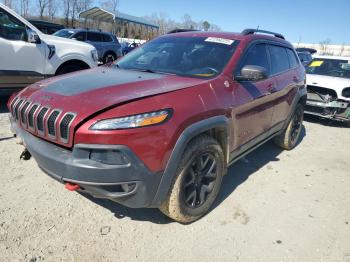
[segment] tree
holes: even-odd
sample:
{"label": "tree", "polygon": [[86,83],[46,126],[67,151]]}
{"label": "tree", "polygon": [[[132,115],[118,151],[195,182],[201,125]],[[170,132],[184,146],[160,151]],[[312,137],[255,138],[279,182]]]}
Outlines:
{"label": "tree", "polygon": [[210,23],[208,21],[204,21],[202,24],[204,29],[204,31],[208,31],[210,27]]}
{"label": "tree", "polygon": [[48,0],[38,0],[39,12],[41,20],[42,19],[43,19],[44,14],[48,5]]}
{"label": "tree", "polygon": [[13,2],[15,1],[11,0],[4,0],[4,4],[8,7],[12,9],[13,7]]}
{"label": "tree", "polygon": [[20,0],[20,14],[25,17],[28,17],[29,5],[29,0]]}
{"label": "tree", "polygon": [[51,21],[53,21],[54,18],[58,8],[58,2],[55,0],[48,0],[48,8],[47,6],[48,12],[48,16]]}
{"label": "tree", "polygon": [[322,41],[318,44],[320,44],[321,55],[332,55],[332,53],[329,49],[329,45],[331,44],[331,40],[329,39],[330,38],[326,39]]}
{"label": "tree", "polygon": [[101,0],[100,3],[100,4],[102,7],[102,8],[106,9],[115,13],[117,12],[117,8],[119,4],[119,0]]}

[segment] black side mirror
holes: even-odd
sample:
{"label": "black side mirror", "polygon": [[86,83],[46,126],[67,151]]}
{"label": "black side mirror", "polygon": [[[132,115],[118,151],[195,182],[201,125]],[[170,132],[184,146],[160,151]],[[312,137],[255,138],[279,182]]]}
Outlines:
{"label": "black side mirror", "polygon": [[240,75],[236,75],[234,78],[234,80],[239,81],[258,81],[269,78],[268,77],[267,73],[267,69],[263,67],[254,65],[245,65],[241,70]]}

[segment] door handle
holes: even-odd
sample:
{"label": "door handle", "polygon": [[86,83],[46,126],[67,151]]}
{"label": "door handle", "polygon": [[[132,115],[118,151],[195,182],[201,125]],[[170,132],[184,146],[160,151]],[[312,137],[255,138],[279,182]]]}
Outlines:
{"label": "door handle", "polygon": [[276,86],[275,84],[271,84],[267,86],[269,87],[267,89],[269,94],[273,93],[277,91]]}

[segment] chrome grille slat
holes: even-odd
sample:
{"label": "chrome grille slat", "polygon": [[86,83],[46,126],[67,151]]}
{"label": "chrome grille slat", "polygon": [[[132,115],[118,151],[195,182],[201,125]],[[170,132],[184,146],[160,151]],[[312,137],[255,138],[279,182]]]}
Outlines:
{"label": "chrome grille slat", "polygon": [[28,125],[29,129],[32,129],[30,130],[35,131],[34,122],[34,116],[36,112],[39,107],[39,104],[33,104],[28,111],[28,116],[27,114],[28,121]]}
{"label": "chrome grille slat", "polygon": [[49,108],[47,107],[42,107],[39,112],[36,118],[36,126],[37,130],[40,135],[44,135],[45,133],[45,127],[44,123],[45,117],[49,110]]}
{"label": "chrome grille slat", "polygon": [[71,112],[67,112],[62,118],[59,125],[60,135],[60,140],[65,143],[68,143],[69,140],[70,126],[72,123],[76,116],[76,114]]}
{"label": "chrome grille slat", "polygon": [[19,112],[18,112],[20,107],[24,100],[22,99],[20,99],[16,105],[14,111],[15,116],[14,117],[16,121],[19,119]]}
{"label": "chrome grille slat", "polygon": [[18,97],[16,97],[12,102],[10,108],[13,119],[15,116],[14,111],[14,107],[15,105],[18,101]]}
{"label": "chrome grille slat", "polygon": [[60,110],[54,109],[49,116],[47,122],[47,128],[48,136],[53,139],[56,139],[56,124],[59,117],[62,111],[63,110]]}
{"label": "chrome grille slat", "polygon": [[26,112],[30,104],[31,104],[30,101],[28,101],[24,103],[23,107],[22,107],[20,112],[21,122],[24,125],[28,124],[27,123]]}

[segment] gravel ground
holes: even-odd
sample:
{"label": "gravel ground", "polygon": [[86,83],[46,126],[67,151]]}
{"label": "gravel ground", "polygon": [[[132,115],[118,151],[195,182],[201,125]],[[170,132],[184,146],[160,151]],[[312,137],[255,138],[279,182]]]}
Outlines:
{"label": "gravel ground", "polygon": [[182,225],[171,221],[155,209],[129,209],[109,201],[98,200],[65,190],[63,186],[45,175],[37,166],[34,160],[26,161],[19,161],[22,146],[16,144],[11,135],[6,111],[1,100],[0,107],[0,162],[1,166],[0,209],[0,261],[242,261],[246,262],[253,261],[341,261],[350,262],[350,164],[349,159],[350,129],[313,119],[304,122],[305,127],[303,140],[295,150],[289,152],[280,150],[271,143],[266,144],[232,166],[224,180],[220,196],[214,208],[207,216],[190,225]]}

